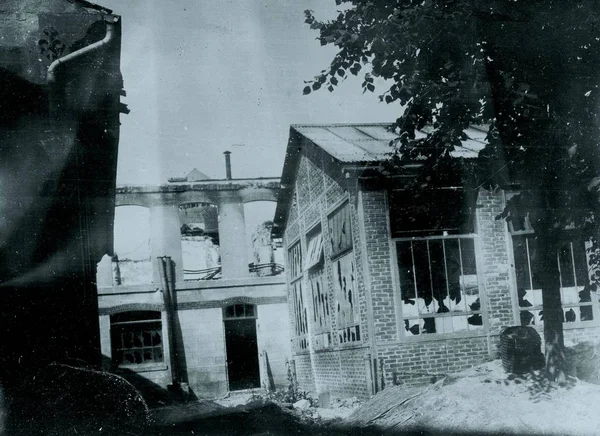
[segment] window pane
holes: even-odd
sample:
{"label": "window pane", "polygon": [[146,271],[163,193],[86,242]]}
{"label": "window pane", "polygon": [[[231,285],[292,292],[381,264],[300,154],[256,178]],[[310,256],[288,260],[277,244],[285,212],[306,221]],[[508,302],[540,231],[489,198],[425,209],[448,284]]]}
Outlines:
{"label": "window pane", "polygon": [[414,298],[416,298],[414,285],[413,266],[411,246],[411,242],[397,242],[397,254],[399,270],[401,297],[404,302],[411,302],[414,306]]}
{"label": "window pane", "polygon": [[435,312],[432,305],[433,300],[429,262],[428,246],[426,241],[413,241],[413,252],[415,273],[418,297],[423,300],[426,308],[426,312]]}
{"label": "window pane", "polygon": [[522,235],[514,235],[512,239],[513,241],[514,262],[517,285],[517,289],[519,293],[531,288],[530,275],[526,241],[526,237]]}
{"label": "window pane", "polygon": [[575,286],[575,280],[573,266],[573,260],[571,252],[571,244],[568,242],[559,247],[558,251],[559,267],[560,268],[561,284],[563,288],[566,288]]}
{"label": "window pane", "polygon": [[537,243],[537,239],[531,236],[527,236],[526,239],[529,252],[529,257],[531,268],[532,279],[533,285],[533,289],[541,289],[541,279],[538,270],[537,261],[538,263]]}
{"label": "window pane", "polygon": [[467,331],[469,330],[467,316],[452,316],[454,317],[450,318],[452,321],[452,331],[455,332]]}
{"label": "window pane", "polygon": [[445,262],[443,241],[439,240],[433,240],[429,242],[429,252],[431,267],[431,277],[433,289],[433,295],[435,302],[436,312],[447,312],[449,303],[446,276],[446,271]]}
{"label": "window pane", "polygon": [[246,317],[253,317],[255,316],[254,311],[254,306],[252,305],[246,305],[245,310]]}
{"label": "window pane", "polygon": [[416,318],[414,319],[406,319],[404,322],[406,331],[409,336],[412,335],[419,335],[422,329],[423,324],[423,320],[421,319]]}
{"label": "window pane", "polygon": [[462,307],[464,311],[464,306],[458,306],[462,299],[460,286],[461,268],[461,258],[459,248],[459,243],[457,239],[445,240],[446,263],[446,267],[448,283],[450,304],[448,309],[451,311]]}
{"label": "window pane", "polygon": [[574,242],[572,245],[575,267],[576,278],[578,286],[585,286],[588,282],[589,278],[588,271],[588,264],[586,256],[586,251],[585,244],[581,242]]}
{"label": "window pane", "polygon": [[476,266],[476,261],[474,243],[473,239],[464,238],[460,239],[461,251],[463,267],[463,275],[477,275]]}
{"label": "window pane", "polygon": [[302,259],[301,246],[299,242],[291,247],[288,251],[288,257],[287,261],[289,268],[291,278],[295,278],[301,275],[302,271]]}
{"label": "window pane", "polygon": [[334,256],[351,247],[352,247],[352,238],[350,216],[350,208],[348,204],[345,204],[328,217],[328,221],[332,256]]}
{"label": "window pane", "polygon": [[580,321],[590,321],[594,319],[593,314],[593,310],[591,305],[585,305],[587,306],[583,306],[579,307],[580,317]]}

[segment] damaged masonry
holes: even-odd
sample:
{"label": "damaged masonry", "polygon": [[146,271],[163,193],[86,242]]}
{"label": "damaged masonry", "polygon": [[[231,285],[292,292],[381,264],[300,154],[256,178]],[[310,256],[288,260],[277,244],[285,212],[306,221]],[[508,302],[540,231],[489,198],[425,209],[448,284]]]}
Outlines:
{"label": "damaged masonry", "polygon": [[168,184],[154,187],[117,187],[116,206],[140,206],[149,209],[150,233],[150,257],[146,260],[135,262],[105,256],[98,268],[99,302],[102,354],[110,357],[111,366],[143,390],[136,380],[144,379],[163,389],[178,389],[183,396],[207,398],[222,396],[230,391],[263,387],[278,388],[286,385],[286,361],[289,357],[289,336],[288,319],[278,315],[286,312],[287,304],[282,264],[275,263],[274,247],[278,243],[271,238],[271,226],[267,221],[253,236],[253,253],[246,253],[247,241],[244,205],[253,202],[274,202],[280,189],[279,178],[235,179],[231,177],[230,155],[226,153],[226,179],[212,180],[196,169],[184,178],[171,178]]}

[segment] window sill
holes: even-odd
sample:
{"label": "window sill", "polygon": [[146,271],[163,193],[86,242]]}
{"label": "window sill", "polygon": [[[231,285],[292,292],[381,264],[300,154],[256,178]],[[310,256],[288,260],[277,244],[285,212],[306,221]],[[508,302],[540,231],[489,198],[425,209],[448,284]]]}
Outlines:
{"label": "window sill", "polygon": [[[596,320],[592,320],[588,321],[578,322],[573,322],[563,323],[563,330],[570,330],[590,328],[596,328],[600,326]],[[526,327],[531,327],[535,329],[540,332],[543,332],[544,326],[542,325],[529,325]]]}
{"label": "window sill", "polygon": [[401,336],[399,341],[386,341],[387,343],[394,342],[394,343],[399,342],[400,343],[405,342],[423,342],[434,341],[451,340],[465,338],[473,338],[484,337],[488,336],[488,332],[484,329],[480,330],[482,331],[470,332],[444,333],[434,334],[414,335],[410,336],[404,335]]}
{"label": "window sill", "polygon": [[116,372],[124,372],[122,373],[133,372],[138,373],[142,372],[146,372],[163,371],[168,369],[168,365],[164,363],[152,363],[150,364],[128,365],[120,365],[117,367]]}

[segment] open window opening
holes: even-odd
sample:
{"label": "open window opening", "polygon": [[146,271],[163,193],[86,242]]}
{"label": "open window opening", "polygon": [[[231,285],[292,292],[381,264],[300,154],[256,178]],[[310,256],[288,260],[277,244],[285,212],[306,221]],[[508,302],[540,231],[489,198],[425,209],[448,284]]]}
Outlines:
{"label": "open window opening", "polygon": [[273,238],[273,224],[272,219],[275,213],[276,202],[270,201],[255,201],[244,204],[244,212],[246,223],[247,246],[248,260],[250,276],[255,277],[261,277],[278,275],[283,273],[284,269],[284,262],[282,246],[282,240]]}
{"label": "open window opening", "polygon": [[153,279],[152,270],[150,241],[151,237],[150,226],[150,209],[142,206],[120,206],[115,209],[114,242],[114,255],[112,260],[113,276],[113,285],[132,285],[152,283]]}
{"label": "open window opening", "polygon": [[208,280],[221,278],[221,270],[219,248],[218,206],[211,203],[198,202],[179,205],[179,213],[181,225],[181,238],[184,280]]}

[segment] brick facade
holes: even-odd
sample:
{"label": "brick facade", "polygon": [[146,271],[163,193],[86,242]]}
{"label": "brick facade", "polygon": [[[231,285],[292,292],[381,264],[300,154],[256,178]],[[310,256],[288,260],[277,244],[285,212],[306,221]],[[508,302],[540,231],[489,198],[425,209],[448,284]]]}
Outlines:
{"label": "brick facade", "polygon": [[[462,272],[464,258],[460,257],[460,280],[471,280],[471,293],[463,296],[465,309],[448,313],[442,310],[428,320],[435,321],[436,328],[425,333],[421,325],[417,334],[410,332],[403,317],[399,274],[398,245],[420,239],[408,237],[395,240],[391,237],[389,196],[387,190],[372,183],[364,184],[340,164],[306,146],[306,139],[303,153],[298,160],[298,170],[292,194],[297,200],[287,215],[283,238],[288,248],[299,240],[304,254],[307,248],[307,233],[318,223],[324,236],[330,233],[328,217],[344,201],[349,205],[360,314],[361,342],[353,344],[341,343],[334,333],[332,345],[325,349],[317,348],[309,319],[307,350],[293,349],[296,375],[301,388],[316,393],[328,392],[335,395],[367,397],[375,391],[393,385],[410,386],[433,382],[443,376],[497,358],[499,335],[505,328],[520,324],[512,239],[505,220],[496,219],[505,206],[505,193],[500,190],[491,191],[480,189],[471,217],[475,220],[472,232],[459,238],[469,248],[472,261],[471,272]],[[600,339],[599,310],[594,307],[594,322],[565,324],[565,339],[567,343]],[[335,302],[333,288],[336,278],[330,245],[323,242],[325,283],[330,303]],[[464,317],[464,326],[445,328],[448,320],[452,325],[457,317]],[[481,321],[467,323],[467,315],[474,310]],[[460,236],[443,234],[440,230],[438,239],[457,240]],[[336,317],[332,311],[330,320],[332,333],[336,332]],[[304,293],[309,292],[306,272],[302,279]],[[292,324],[294,313],[289,300]],[[460,242],[454,242],[462,254]]]}
{"label": "brick facade", "polygon": [[[293,350],[296,375],[301,388],[314,393],[328,392],[334,395],[355,395],[363,397],[368,396],[366,367],[364,359],[368,349],[369,331],[368,327],[366,294],[364,284],[363,269],[359,266],[363,261],[362,246],[358,212],[356,191],[347,187],[341,173],[337,175],[329,173],[323,162],[313,156],[301,156],[293,195],[297,200],[297,211],[289,214],[284,239],[287,249],[300,238],[303,254],[306,255],[307,243],[306,233],[319,224],[323,237],[324,281],[330,307],[330,318],[332,343],[327,349],[314,351],[311,346],[309,350]],[[335,299],[333,285],[335,278],[330,244],[327,243],[330,232],[328,216],[346,202],[349,206],[352,232],[352,254],[356,268],[356,281],[358,292],[358,311],[360,315],[360,340],[352,343],[341,343],[335,333],[338,329],[333,303]],[[312,311],[312,305],[308,298],[308,275],[305,271],[302,279],[303,291],[307,300],[307,309]],[[290,298],[289,312],[292,320],[294,315],[293,305]],[[309,333],[313,330],[312,324],[315,320],[309,319]]]}

